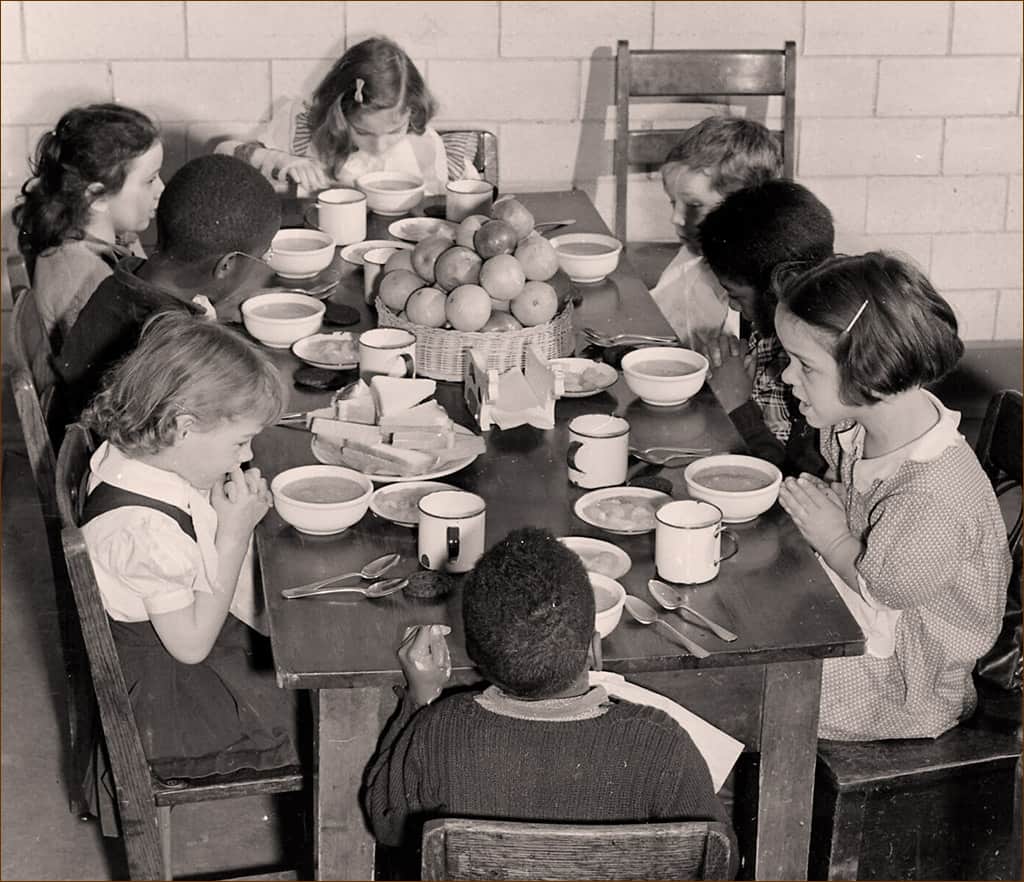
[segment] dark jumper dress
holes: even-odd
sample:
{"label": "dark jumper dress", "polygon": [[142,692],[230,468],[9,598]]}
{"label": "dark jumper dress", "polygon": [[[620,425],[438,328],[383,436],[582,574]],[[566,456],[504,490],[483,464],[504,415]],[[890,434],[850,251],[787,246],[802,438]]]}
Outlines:
{"label": "dark jumper dress", "polygon": [[[268,640],[229,614],[213,647],[204,661],[194,665],[180,663],[165,649],[150,621],[128,622],[109,620],[142,743],[153,773],[160,778],[198,778],[246,769],[267,770],[299,764],[297,727],[300,711],[298,692],[277,687]],[[183,532],[192,539],[196,538],[192,520],[184,510],[158,500],[101,482],[87,498],[82,524],[104,513],[127,505],[152,508],[173,518]],[[95,777],[86,791],[95,791]]]}

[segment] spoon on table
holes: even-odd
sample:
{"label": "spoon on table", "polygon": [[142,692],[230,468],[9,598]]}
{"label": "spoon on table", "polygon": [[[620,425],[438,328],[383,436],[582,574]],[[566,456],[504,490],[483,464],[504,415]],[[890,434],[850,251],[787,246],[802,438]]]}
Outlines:
{"label": "spoon on table", "polygon": [[534,230],[546,235],[568,226],[571,226],[577,223],[576,218],[567,218],[565,219],[539,222],[534,226]]}
{"label": "spoon on table", "polygon": [[[359,594],[366,598],[375,599],[382,598],[398,592],[405,588],[408,584],[408,579],[403,577],[375,581],[367,586],[331,586],[288,594],[282,593],[286,598],[291,599],[322,596],[348,592]],[[291,591],[295,592],[295,589],[285,589]]]}
{"label": "spoon on table", "polygon": [[649,343],[654,345],[675,346],[681,345],[677,337],[625,333],[617,334],[606,334],[590,327],[585,327],[581,330],[588,341],[598,346],[607,347],[616,345]]}
{"label": "spoon on table", "polygon": [[711,453],[710,448],[680,448],[660,446],[641,448],[629,447],[629,454],[633,457],[649,464],[671,468],[682,466],[691,459],[705,456]]}
{"label": "spoon on table", "polygon": [[375,580],[394,567],[401,560],[401,555],[397,553],[388,553],[365,564],[360,571],[336,575],[298,586],[282,589],[282,597],[289,598],[306,596],[326,587],[345,580],[357,577],[364,580]]}
{"label": "spoon on table", "polygon": [[693,655],[698,658],[704,658],[710,655],[708,651],[670,625],[659,616],[658,612],[643,600],[628,594],[625,599],[625,608],[634,620],[643,625],[655,625],[667,632]]}
{"label": "spoon on table", "polygon": [[702,625],[724,641],[732,642],[738,639],[737,635],[711,620],[685,602],[673,587],[657,579],[649,579],[648,584],[649,591],[654,598],[664,609],[676,611],[685,619],[681,611],[684,611],[699,621]]}

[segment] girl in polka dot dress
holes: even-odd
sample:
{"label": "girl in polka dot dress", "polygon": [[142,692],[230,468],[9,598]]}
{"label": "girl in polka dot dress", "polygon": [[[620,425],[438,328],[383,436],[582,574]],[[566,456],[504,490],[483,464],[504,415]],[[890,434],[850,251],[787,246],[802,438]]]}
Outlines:
{"label": "girl in polka dot dress", "polygon": [[779,500],[820,557],[835,586],[866,634],[865,656],[824,661],[819,736],[849,741],[938,736],[970,716],[977,702],[971,674],[976,660],[991,647],[999,630],[1010,569],[1005,528],[991,485],[958,428],[959,416],[922,387],[951,371],[964,350],[953,311],[919,271],[891,256],[873,253],[853,257],[839,256],[790,281],[781,293],[775,327],[791,361],[783,374],[809,424],[822,431],[822,450],[838,483],[829,485],[806,474],[784,481]]}

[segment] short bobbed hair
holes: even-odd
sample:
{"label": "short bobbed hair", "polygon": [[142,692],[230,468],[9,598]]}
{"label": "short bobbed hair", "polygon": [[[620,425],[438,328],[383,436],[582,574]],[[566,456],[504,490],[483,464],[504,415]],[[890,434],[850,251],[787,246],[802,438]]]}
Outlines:
{"label": "short bobbed hair", "polygon": [[838,366],[840,399],[849,406],[871,405],[890,395],[939,380],[953,369],[964,351],[954,310],[936,291],[926,276],[909,262],[879,251],[857,256],[838,255],[802,273],[791,274],[780,284],[779,307],[811,327],[830,350]]}
{"label": "short bobbed hair", "polygon": [[156,315],[144,328],[138,347],[106,373],[101,389],[79,420],[128,455],[153,454],[174,445],[177,417],[190,414],[204,431],[226,421],[251,418],[268,425],[276,421],[285,409],[288,394],[279,372],[269,359],[237,333],[210,320],[176,311]]}
{"label": "short bobbed hair", "polygon": [[546,698],[568,687],[586,669],[588,652],[595,629],[595,601],[589,579],[580,558],[546,530],[525,527],[511,532],[482,556],[472,572],[467,576],[462,603],[467,652],[484,676],[509,694],[528,699]]}
{"label": "short bobbed hair", "polygon": [[694,170],[704,170],[710,175],[713,189],[721,195],[727,195],[740,189],[781,177],[783,169],[782,153],[778,140],[765,126],[753,120],[724,116],[711,116],[685,131],[681,138],[669,152],[662,167],[662,174],[667,176],[672,166],[683,165]]}
{"label": "short bobbed hair", "polygon": [[771,298],[771,309],[775,304],[772,283],[774,268],[785,262],[798,261],[815,264],[832,255],[834,246],[834,226],[830,210],[806,187],[788,180],[772,180],[733,193],[708,213],[698,229],[703,255],[709,266],[718,277],[753,287],[757,292]]}
{"label": "short bobbed hair", "polygon": [[200,263],[212,257],[219,258],[232,251],[250,252],[267,246],[281,223],[280,201],[272,186],[259,171],[235,157],[217,154],[196,157],[178,169],[166,184],[157,208],[158,251],[183,264]]}

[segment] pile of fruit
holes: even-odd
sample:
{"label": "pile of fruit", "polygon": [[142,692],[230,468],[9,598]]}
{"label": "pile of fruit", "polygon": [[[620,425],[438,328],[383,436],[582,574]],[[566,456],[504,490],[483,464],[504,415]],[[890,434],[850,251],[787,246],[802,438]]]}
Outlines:
{"label": "pile of fruit", "polygon": [[544,324],[554,318],[560,306],[557,290],[548,282],[558,270],[558,258],[553,245],[534,230],[534,216],[513,196],[495,202],[490,217],[470,214],[451,234],[431,236],[418,243],[412,251],[396,251],[386,263],[379,281],[379,297],[390,310],[414,324],[465,331],[506,331]]}

